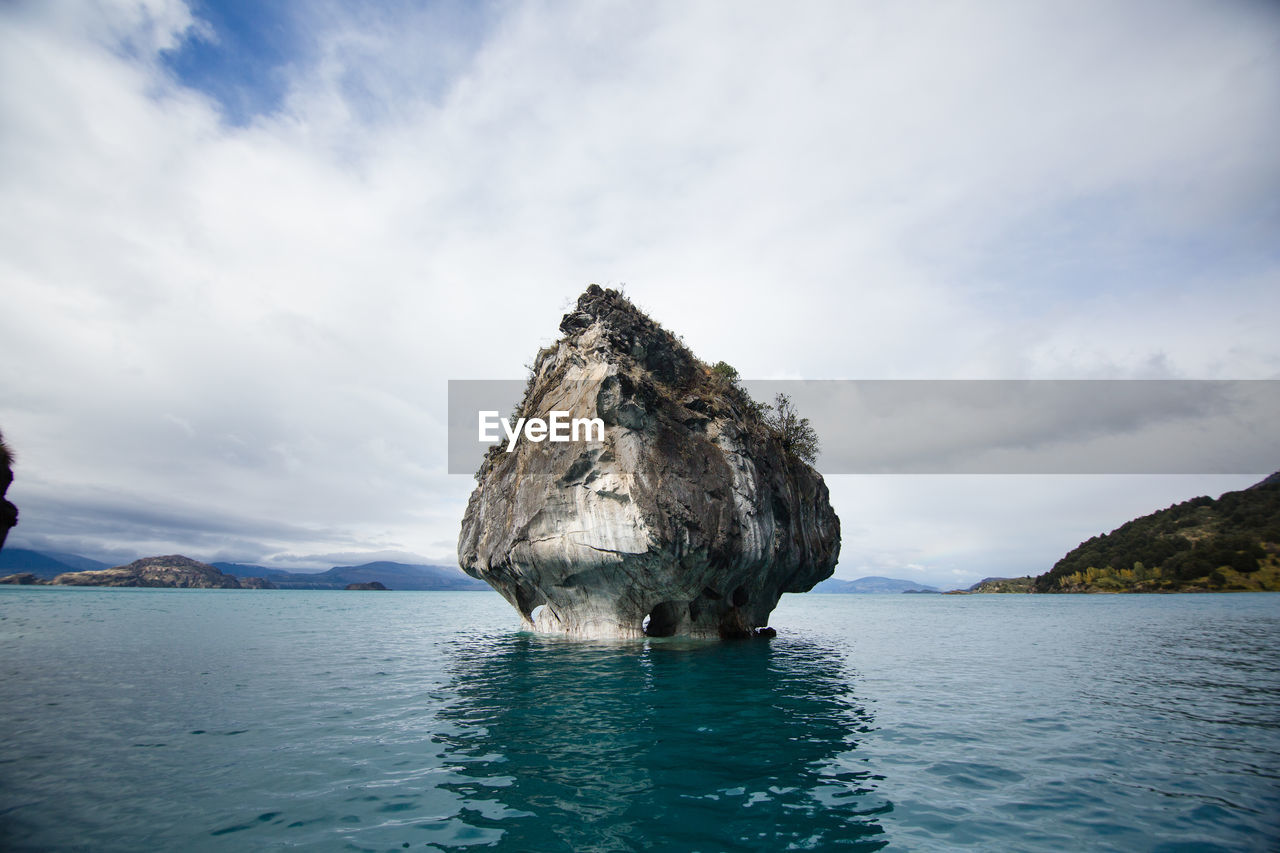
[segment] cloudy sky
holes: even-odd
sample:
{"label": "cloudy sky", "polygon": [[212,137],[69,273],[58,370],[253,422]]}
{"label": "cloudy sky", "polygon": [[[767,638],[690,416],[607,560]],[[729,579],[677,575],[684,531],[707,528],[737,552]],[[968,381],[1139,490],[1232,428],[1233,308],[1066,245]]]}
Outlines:
{"label": "cloudy sky", "polygon": [[[471,478],[445,473],[446,381],[518,377],[588,282],[618,286],[701,355],[759,379],[1280,379],[1280,5],[1264,0],[1046,0],[1042,2],[391,2],[386,4],[36,0],[0,4],[0,425],[19,458],[11,496],[23,515],[8,544],[75,552],[115,562],[160,552],[288,566],[325,566],[375,552],[450,563]],[[989,575],[1039,573],[1082,539],[1175,500],[1242,487],[1258,477],[1236,476],[830,476],[846,537],[838,577],[884,574],[950,586]]]}

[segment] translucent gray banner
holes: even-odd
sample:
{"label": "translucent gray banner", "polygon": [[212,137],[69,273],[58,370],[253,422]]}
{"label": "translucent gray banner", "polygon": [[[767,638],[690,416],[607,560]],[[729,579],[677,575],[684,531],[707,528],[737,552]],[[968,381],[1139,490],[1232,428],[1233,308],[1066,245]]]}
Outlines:
{"label": "translucent gray banner", "polygon": [[[741,383],[756,401],[772,403],[777,393],[788,395],[801,416],[808,418],[822,442],[817,467],[824,474],[1265,474],[1280,470],[1280,380],[760,380]],[[449,385],[449,473],[474,474],[488,445],[477,440],[480,411],[499,412],[507,418],[523,395],[525,382],[517,380],[450,380]]]}

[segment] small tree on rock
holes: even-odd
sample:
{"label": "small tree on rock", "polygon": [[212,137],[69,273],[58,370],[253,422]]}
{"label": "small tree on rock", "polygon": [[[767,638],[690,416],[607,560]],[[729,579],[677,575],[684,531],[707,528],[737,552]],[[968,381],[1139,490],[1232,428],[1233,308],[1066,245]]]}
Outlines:
{"label": "small tree on rock", "polygon": [[722,360],[712,366],[711,371],[713,375],[733,386],[737,386],[739,381],[740,376],[738,370],[726,362]]}
{"label": "small tree on rock", "polygon": [[776,395],[771,411],[766,417],[767,424],[777,436],[785,449],[811,465],[815,464],[820,448],[819,439],[808,418],[799,417],[788,395],[780,393]]}

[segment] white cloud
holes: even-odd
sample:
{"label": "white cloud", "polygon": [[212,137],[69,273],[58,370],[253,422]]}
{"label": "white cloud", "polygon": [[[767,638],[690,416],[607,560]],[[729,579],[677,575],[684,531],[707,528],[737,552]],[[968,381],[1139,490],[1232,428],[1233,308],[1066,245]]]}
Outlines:
{"label": "white cloud", "polygon": [[[173,82],[158,57],[188,37],[217,39],[178,2],[24,5],[0,13],[0,258],[6,310],[0,316],[0,423],[21,457],[12,497],[25,511],[13,540],[70,533],[39,512],[84,489],[121,508],[173,502],[196,529],[201,514],[244,524],[243,558],[391,549],[447,560],[471,480],[443,475],[445,380],[513,376],[555,332],[566,301],[591,281],[618,283],[708,359],[728,359],[746,375],[818,378],[1276,377],[1280,356],[1268,319],[1280,308],[1280,265],[1272,248],[1280,165],[1271,153],[1280,111],[1275,7],[1261,3],[522,4],[487,8],[464,20],[431,7],[399,13],[309,5],[299,20],[312,51],[275,70],[287,79],[281,110],[233,127],[211,98]],[[886,560],[931,566],[928,517],[910,540],[877,539]],[[1023,523],[992,508],[972,534],[975,554]]]}
{"label": "white cloud", "polygon": [[1251,485],[1256,479],[1248,476],[1039,476],[953,475],[888,477],[843,475],[827,477],[833,504],[842,521],[842,553],[837,575],[849,579],[870,575],[910,578],[946,589],[964,587],[985,577],[1016,577],[1043,573],[1070,550],[1093,536],[1114,530],[1126,521],[1202,494],[1214,496]]}

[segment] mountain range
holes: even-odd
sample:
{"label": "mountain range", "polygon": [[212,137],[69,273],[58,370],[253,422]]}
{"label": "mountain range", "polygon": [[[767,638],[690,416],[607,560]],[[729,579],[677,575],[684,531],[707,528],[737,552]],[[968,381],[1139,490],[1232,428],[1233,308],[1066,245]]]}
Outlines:
{"label": "mountain range", "polygon": [[281,589],[343,589],[350,584],[369,584],[377,582],[392,590],[488,590],[489,585],[463,574],[457,567],[420,564],[408,564],[390,561],[375,561],[369,563],[350,566],[337,566],[321,572],[293,572],[269,568],[257,565],[217,562],[211,564],[225,573],[240,577],[262,577]]}
{"label": "mountain range", "polygon": [[830,578],[816,585],[811,591],[815,593],[845,594],[923,593],[936,593],[941,592],[937,588],[912,581],[874,576],[870,576],[851,580]]}
{"label": "mountain range", "polygon": [[[489,585],[464,575],[457,567],[422,564],[410,564],[387,561],[375,561],[366,564],[334,567],[324,570],[304,571],[285,571],[256,565],[220,562],[210,564],[224,573],[239,578],[262,577],[281,589],[345,589],[348,585],[380,583],[392,590],[487,590]],[[0,576],[23,573],[29,573],[47,581],[67,572],[94,571],[112,568],[111,564],[63,552],[45,552],[20,548],[6,548],[0,551]]]}

